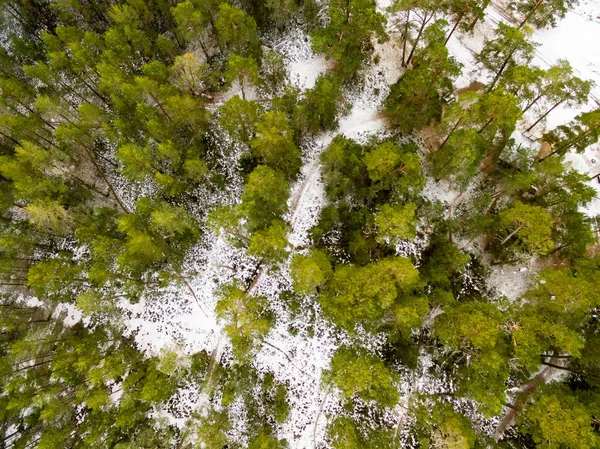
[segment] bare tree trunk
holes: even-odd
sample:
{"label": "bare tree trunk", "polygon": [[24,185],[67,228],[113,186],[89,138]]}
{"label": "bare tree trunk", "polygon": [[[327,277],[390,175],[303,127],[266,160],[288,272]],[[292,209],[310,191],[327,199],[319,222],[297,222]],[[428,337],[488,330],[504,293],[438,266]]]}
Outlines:
{"label": "bare tree trunk", "polygon": [[443,148],[451,136],[455,131],[459,125],[462,120],[462,117],[460,117],[453,127],[450,132],[446,137],[438,149],[439,150]]}
{"label": "bare tree trunk", "polygon": [[461,13],[455,23],[451,31],[447,37],[444,43],[444,45],[446,45],[450,39],[454,32],[455,32],[466,13],[469,9],[470,8],[471,0],[469,0]]}
{"label": "bare tree trunk", "polygon": [[551,112],[557,107],[561,104],[567,100],[565,99],[562,100],[556,103],[547,111],[543,114],[528,128],[527,128],[525,132],[529,132]]}
{"label": "bare tree trunk", "polygon": [[519,231],[525,227],[525,226],[521,224],[522,225],[517,226],[517,228],[512,232],[504,239],[502,240],[501,245],[503,245],[512,237]]}
{"label": "bare tree trunk", "polygon": [[403,42],[402,63],[402,67],[406,67],[405,57],[406,53],[406,44],[408,39],[410,20],[410,14],[411,10],[409,9],[407,12],[406,22],[405,29],[403,37]]}
{"label": "bare tree trunk", "polygon": [[496,84],[499,79],[506,68],[507,65],[516,50],[517,49],[513,49],[504,61],[502,65],[496,75],[494,79],[488,88],[488,92],[491,91]]}
{"label": "bare tree trunk", "polygon": [[411,62],[423,32],[426,25],[429,21],[432,16],[431,15],[428,19],[427,14],[427,12],[424,12],[424,15],[422,19],[421,26],[418,33],[410,54],[406,62],[406,66],[408,66]]}
{"label": "bare tree trunk", "polygon": [[104,172],[95,159],[91,151],[84,145],[83,147],[89,159],[95,167],[100,175],[103,179],[107,185],[116,201],[124,212],[129,214],[131,212],[128,208],[123,202],[117,193],[112,184],[106,176]]}
{"label": "bare tree trunk", "polygon": [[520,30],[529,19],[532,14],[536,11],[543,2],[545,0],[538,0],[536,4],[523,20],[519,25],[518,29],[519,28]]}
{"label": "bare tree trunk", "polygon": [[[502,439],[506,431],[513,423],[519,411],[523,410],[524,406],[531,396],[537,389],[541,385],[548,381],[548,376],[553,370],[558,368],[559,365],[552,366],[548,365],[549,362],[542,363],[548,366],[541,370],[538,374],[524,384],[521,389],[520,396],[518,400],[508,406],[509,410],[504,415],[498,424],[494,436],[497,442]],[[552,356],[551,361],[555,358]],[[564,369],[564,367],[560,367],[560,369]]]}

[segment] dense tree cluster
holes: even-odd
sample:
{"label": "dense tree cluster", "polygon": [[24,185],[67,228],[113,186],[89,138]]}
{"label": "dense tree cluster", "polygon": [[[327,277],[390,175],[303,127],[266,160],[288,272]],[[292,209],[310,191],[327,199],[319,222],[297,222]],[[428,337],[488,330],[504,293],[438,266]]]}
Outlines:
{"label": "dense tree cluster", "polygon": [[[336,397],[335,414],[327,414],[322,446],[338,449],[417,447],[600,448],[600,295],[595,283],[600,264],[592,219],[580,211],[596,196],[587,179],[564,160],[567,152],[583,151],[600,138],[600,109],[579,113],[571,122],[546,130],[546,118],[558,108],[578,108],[587,103],[594,83],[578,78],[567,60],[547,68],[535,67],[533,29],[556,25],[575,1],[516,0],[509,5],[514,24],[500,23],[476,57],[483,79],[457,91],[453,84],[463,71],[446,46],[454,33],[473,32],[490,2],[483,0],[395,0],[385,12],[372,0],[185,0],[21,0],[0,2],[1,38],[0,63],[0,448],[223,448],[282,449],[294,444],[279,432],[291,415],[290,392],[274,371],[256,368],[255,357],[265,346],[283,352],[267,338],[281,316],[321,314],[340,341],[319,381],[325,397]],[[218,286],[215,313],[230,351],[225,355],[164,350],[158,354],[143,354],[135,344],[135,329],[126,328],[124,306],[148,297],[159,302],[168,286],[178,285],[199,301],[188,281],[186,258],[206,236],[218,236],[247,256],[256,272],[250,277],[233,273],[231,281]],[[356,141],[336,132],[339,120],[349,107],[344,98],[361,84],[365,67],[378,65],[377,47],[397,38],[403,71],[382,105],[390,133]],[[331,136],[319,159],[326,200],[306,246],[296,247],[288,241],[295,205],[289,195],[316,137]],[[308,90],[289,84],[285,59],[265,36],[295,28],[308,32],[313,50],[333,62]],[[493,266],[518,262],[534,267],[531,288],[516,298],[499,297],[485,282]],[[187,411],[185,426],[160,419],[185,388],[202,396],[201,408]],[[253,290],[262,272],[290,275],[277,301]],[[447,208],[431,200],[424,188],[442,182],[458,194]],[[75,324],[66,316],[74,311],[83,315]]]}

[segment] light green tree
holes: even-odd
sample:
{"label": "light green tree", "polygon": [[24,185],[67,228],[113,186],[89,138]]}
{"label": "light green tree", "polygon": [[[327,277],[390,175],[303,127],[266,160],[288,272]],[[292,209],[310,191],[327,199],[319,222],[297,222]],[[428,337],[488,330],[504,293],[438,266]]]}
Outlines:
{"label": "light green tree", "polygon": [[352,400],[355,395],[368,403],[373,401],[378,405],[384,407],[392,407],[398,402],[399,394],[395,383],[399,382],[399,376],[386,367],[378,356],[370,354],[361,348],[341,346],[333,356],[330,369],[323,373],[323,381],[326,385],[332,383],[341,391],[346,401]]}
{"label": "light green tree", "polygon": [[299,293],[304,294],[310,294],[323,285],[328,281],[332,274],[332,268],[328,257],[322,250],[314,249],[307,255],[297,255],[292,259],[290,267],[294,289]]}
{"label": "light green tree", "polygon": [[240,206],[240,210],[247,218],[247,224],[249,232],[254,232],[261,229],[266,229],[272,221],[280,218],[282,214],[286,212],[287,206],[286,202],[289,194],[289,185],[282,173],[262,165],[258,165],[249,176],[244,193],[242,195],[242,202]]}
{"label": "light green tree", "polygon": [[237,283],[221,285],[218,295],[219,299],[215,308],[218,319],[225,323],[224,329],[231,340],[235,357],[241,360],[247,359],[255,348],[259,346],[261,341],[268,333],[273,323],[273,318],[268,309],[268,301],[266,297],[260,296],[249,296]]}
{"label": "light green tree", "polygon": [[246,100],[246,89],[248,84],[253,85],[259,84],[260,80],[258,72],[258,66],[255,59],[251,57],[243,57],[236,54],[231,54],[227,63],[227,69],[225,73],[226,80],[231,84],[234,81],[236,81],[241,90],[243,100]]}
{"label": "light green tree", "polygon": [[[515,249],[518,253],[533,255],[547,255],[554,247],[554,243],[552,239],[553,223],[552,219],[548,213],[541,207],[528,205],[518,201],[513,206],[499,213],[499,223],[503,230],[500,234],[501,241],[499,245],[504,246],[510,243],[511,247]],[[509,235],[505,235],[507,231]]]}
{"label": "light green tree", "polygon": [[300,152],[293,140],[293,132],[288,123],[287,119],[283,113],[267,112],[257,124],[256,129],[256,136],[250,142],[253,156],[257,159],[259,163],[268,166],[285,174],[288,179],[294,178],[297,174],[301,165]]}
{"label": "light green tree", "polygon": [[369,330],[375,329],[383,323],[388,310],[391,314],[390,320],[395,320],[392,311],[395,304],[399,301],[401,296],[408,294],[417,287],[419,280],[419,274],[407,258],[395,257],[381,260],[363,267],[340,265],[335,269],[331,280],[320,294],[318,299],[323,309],[324,314],[336,324],[352,332],[358,324]]}
{"label": "light green tree", "polygon": [[415,217],[416,204],[408,203],[404,205],[394,205],[384,204],[374,216],[374,223],[378,232],[377,241],[383,244],[387,244],[392,246],[403,240],[411,240],[415,238],[416,234],[417,219]]}
{"label": "light green tree", "polygon": [[282,262],[287,258],[288,254],[287,248],[289,244],[287,238],[287,234],[289,230],[289,226],[284,222],[280,220],[274,220],[269,227],[264,230],[258,230],[249,238],[249,242],[247,250],[247,254],[259,259],[261,262],[274,265]]}

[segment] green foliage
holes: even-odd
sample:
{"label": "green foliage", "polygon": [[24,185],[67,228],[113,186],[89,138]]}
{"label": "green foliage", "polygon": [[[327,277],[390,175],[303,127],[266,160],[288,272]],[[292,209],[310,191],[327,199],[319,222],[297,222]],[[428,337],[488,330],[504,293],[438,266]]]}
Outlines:
{"label": "green foliage", "polygon": [[336,61],[336,71],[343,77],[354,76],[358,71],[363,61],[368,60],[373,50],[370,37],[375,34],[380,42],[387,40],[387,36],[384,27],[386,20],[384,16],[376,11],[375,4],[372,0],[360,0],[349,2],[335,0],[330,3],[328,12],[329,22],[326,27],[315,30],[311,33],[313,49]]}
{"label": "green foliage", "polygon": [[443,344],[453,350],[462,352],[471,356],[467,364],[455,366],[457,381],[457,393],[468,397],[474,400],[483,414],[487,416],[491,416],[499,414],[506,399],[505,394],[505,384],[509,374],[504,326],[506,319],[495,304],[484,302],[473,301],[455,305],[440,316],[434,328],[435,334]]}
{"label": "green foliage", "polygon": [[218,117],[219,123],[224,130],[228,132],[231,137],[245,143],[249,143],[256,131],[256,127],[263,112],[261,107],[257,103],[245,100],[238,96],[234,96],[219,108],[219,115]]}
{"label": "green foliage", "polygon": [[269,10],[270,19],[274,22],[277,27],[282,28],[286,22],[290,20],[297,14],[298,10],[298,5],[296,0],[265,0],[265,7]]}
{"label": "green foliage", "polygon": [[471,301],[454,306],[440,317],[436,325],[436,334],[445,345],[453,349],[474,348],[483,351],[492,349],[499,345],[505,333],[501,327],[504,322],[504,317],[495,304]]}
{"label": "green foliage", "polygon": [[282,262],[287,258],[288,252],[287,248],[289,244],[286,237],[289,230],[288,224],[280,220],[274,220],[269,227],[264,230],[257,230],[249,239],[249,243],[247,253],[252,256],[258,258],[261,262],[269,264],[277,264]]}
{"label": "green foliage", "polygon": [[248,222],[247,225],[250,232],[267,228],[273,220],[278,219],[287,209],[286,203],[289,193],[289,186],[283,174],[266,166],[259,165],[250,173],[242,199],[240,209],[247,218]]}
{"label": "green foliage", "polygon": [[268,166],[285,174],[289,180],[294,178],[297,174],[301,165],[300,152],[294,143],[293,138],[293,133],[284,114],[283,113],[267,112],[256,126],[256,137],[250,142],[253,156],[257,159],[259,163]]}
{"label": "green foliage", "polygon": [[500,77],[506,70],[517,65],[526,65],[533,59],[535,48],[535,44],[531,43],[529,38],[533,31],[528,28],[516,28],[503,23],[499,23],[493,39],[486,39],[483,48],[479,54],[478,59],[482,64],[496,75],[489,88],[493,88]]}
{"label": "green foliage", "polygon": [[499,225],[503,230],[500,235],[509,234],[502,238],[500,244],[505,245],[510,243],[511,247],[518,253],[536,255],[545,255],[554,248],[554,243],[552,240],[553,221],[547,212],[541,207],[528,205],[517,201],[513,206],[499,213]]}
{"label": "green foliage", "polygon": [[328,197],[333,200],[340,199],[349,194],[356,195],[358,190],[364,179],[364,175],[361,162],[362,156],[362,150],[361,146],[352,140],[340,135],[335,137],[326,151],[321,154],[321,162],[323,169],[323,178],[325,182],[325,187]]}
{"label": "green foliage", "polygon": [[288,447],[287,442],[280,440],[273,436],[262,432],[257,435],[251,438],[248,445],[248,449],[284,449]]}
{"label": "green foliage", "polygon": [[230,53],[236,54],[245,57],[252,57],[259,60],[262,53],[260,43],[257,36],[257,29],[255,20],[243,11],[226,3],[219,4],[219,13],[215,25],[220,44],[224,48]]}
{"label": "green foliage", "polygon": [[246,98],[246,88],[248,84],[253,85],[259,84],[260,80],[258,72],[258,65],[253,57],[242,57],[235,54],[231,54],[227,63],[227,69],[225,73],[225,78],[230,85],[234,81],[236,81],[240,88],[244,101]]}
{"label": "green foliage", "polygon": [[527,22],[538,28],[555,27],[559,20],[565,17],[566,13],[578,3],[573,0],[552,0],[539,2],[535,0],[518,0],[510,3],[509,7],[523,15]]}
{"label": "green foliage", "polygon": [[399,257],[385,259],[362,267],[346,265],[338,265],[334,271],[332,278],[318,298],[324,313],[336,324],[350,331],[355,330],[356,326],[361,326],[368,330],[372,330],[383,324],[387,310],[392,311],[395,304],[402,304],[401,300],[402,296],[410,294],[417,286],[419,281],[419,274],[408,259]]}
{"label": "green foliage", "polygon": [[307,129],[314,134],[320,131],[332,130],[336,128],[338,123],[337,118],[341,110],[340,103],[341,92],[340,91],[341,86],[339,80],[332,75],[322,74],[318,76],[313,88],[306,91],[302,106],[306,111]]}
{"label": "green foliage", "polygon": [[436,230],[433,235],[430,245],[425,252],[423,256],[423,262],[419,269],[424,280],[434,287],[438,287],[445,290],[449,290],[452,285],[452,278],[461,272],[470,261],[470,257],[458,249],[456,245],[449,241],[440,230]]}
{"label": "green foliage", "polygon": [[307,255],[295,255],[291,262],[290,268],[294,289],[301,294],[310,294],[323,285],[328,281],[332,274],[331,264],[326,254],[322,250],[314,249]]}
{"label": "green foliage", "polygon": [[552,384],[545,386],[534,395],[534,402],[528,406],[523,414],[518,417],[517,422],[521,430],[530,436],[537,447],[551,449],[565,447],[569,447],[585,449],[597,447],[599,440],[597,433],[593,431],[592,422],[592,411],[587,408],[584,403],[579,401],[566,386]]}
{"label": "green foliage", "polygon": [[[184,91],[194,96],[201,95],[210,90],[215,90],[218,86],[218,72],[212,69],[208,63],[201,61],[198,57],[191,53],[186,53],[181,56],[177,56],[174,61],[172,75],[173,83]],[[185,2],[178,5],[179,6],[189,2]]]}
{"label": "green foliage", "polygon": [[439,179],[453,177],[457,182],[462,183],[468,182],[475,174],[481,162],[485,146],[483,137],[474,129],[459,129],[452,133],[446,140],[444,145],[431,155],[434,175]]}
{"label": "green foliage", "polygon": [[393,407],[399,399],[399,394],[395,385],[399,381],[398,376],[390,371],[377,356],[367,353],[364,349],[342,346],[337,350],[332,359],[330,369],[324,373],[323,378],[326,384],[332,383],[340,389],[346,400],[351,400],[354,396],[358,396],[367,403],[373,401],[383,407]]}
{"label": "green foliage", "polygon": [[573,148],[578,152],[583,152],[588,146],[597,142],[600,136],[600,108],[592,111],[582,113],[576,117],[573,121],[565,125],[560,125],[556,128],[543,136],[544,141],[548,142],[553,146],[551,155],[557,154],[564,155],[569,149]]}
{"label": "green foliage", "polygon": [[412,145],[399,146],[390,141],[387,141],[375,147],[366,153],[364,157],[364,161],[373,190],[378,191],[382,190],[387,191],[391,191],[392,197],[397,199],[404,198],[411,198],[420,192],[425,184],[425,177],[422,175],[420,159]]}
{"label": "green foliage", "polygon": [[266,336],[273,324],[273,318],[268,309],[268,299],[261,296],[250,296],[238,285],[234,283],[221,286],[218,294],[219,300],[215,309],[218,318],[225,323],[224,329],[232,342],[234,356],[240,360],[245,360],[250,356],[254,348],[260,345],[261,340]]}
{"label": "green foliage", "polygon": [[[589,318],[589,312],[600,303],[600,297],[595,288],[592,271],[587,271],[598,263],[587,263],[576,273],[569,269],[555,270],[547,269],[541,272],[537,284],[525,294],[523,303],[511,311],[513,322],[517,324],[512,328],[512,338],[515,345],[513,349],[520,364],[533,371],[539,363],[539,354],[550,353],[555,349],[579,357],[584,346],[584,337],[582,329]],[[587,264],[589,268],[582,268]]]}
{"label": "green foliage", "polygon": [[137,202],[135,213],[123,215],[117,219],[117,228],[124,236],[122,246],[117,256],[117,261],[119,268],[136,276],[140,276],[153,267],[169,262],[172,266],[177,267],[182,263],[184,254],[197,240],[199,236],[199,230],[194,218],[185,209],[162,202],[152,202],[145,197]]}
{"label": "green foliage", "polygon": [[35,265],[30,268],[27,274],[27,284],[33,291],[38,296],[47,298],[57,303],[63,301],[70,302],[74,293],[80,291],[82,286],[77,284],[81,281],[83,267],[73,263],[68,253],[64,252],[55,257],[46,260]]}
{"label": "green foliage", "polygon": [[[198,446],[215,449],[245,445],[252,449],[288,447],[277,435],[295,403],[277,372],[258,371],[253,359],[263,343],[289,357],[290,369],[301,369],[296,354],[265,340],[275,320],[268,297],[250,295],[245,261],[221,268],[244,280],[217,286],[216,315],[232,345],[233,358],[203,351],[188,357],[177,347],[154,357],[139,352],[131,337],[124,337],[124,310],[143,297],[146,303],[163,298],[168,283],[192,290],[190,263],[204,226],[224,234],[230,243],[264,266],[286,265],[290,249],[286,215],[290,184],[301,167],[300,148],[311,148],[317,133],[334,130],[347,108],[340,89],[356,90],[362,63],[381,64],[372,47],[386,39],[384,18],[373,1],[251,0],[128,1],[39,0],[2,3],[3,47],[0,52],[0,271],[4,291],[0,298],[0,437],[10,447],[150,449]],[[470,448],[496,445],[471,422],[473,406],[486,417],[500,414],[509,387],[524,385],[516,399],[517,425],[498,446],[597,447],[598,370],[598,259],[585,258],[595,250],[591,221],[580,212],[595,196],[587,177],[566,166],[561,156],[571,150],[582,151],[599,140],[599,111],[588,111],[543,136],[550,153],[517,147],[510,137],[525,110],[532,129],[557,107],[585,105],[592,83],[578,78],[565,60],[544,71],[530,66],[534,50],[529,29],[500,24],[494,39],[487,39],[478,60],[497,76],[485,91],[476,84],[456,95],[452,80],[461,72],[444,45],[455,29],[469,30],[482,16],[488,0],[397,0],[389,12],[397,15],[405,70],[384,104],[393,130],[404,136],[400,141],[375,136],[361,144],[338,135],[320,157],[327,201],[311,234],[314,245],[294,249],[289,268],[294,291],[279,292],[278,316],[294,316],[288,330],[298,338],[320,338],[319,320],[326,318],[347,336],[322,377],[323,389],[338,389],[341,407],[329,417],[324,444],[334,448],[389,449],[404,445]],[[263,52],[257,33],[294,22],[301,12],[315,49],[334,61],[334,75],[322,74],[308,91],[286,85],[286,61],[274,50]],[[482,278],[492,255],[502,262],[553,255],[522,298],[490,300]],[[427,145],[443,142],[427,156],[434,176],[460,185],[476,180],[472,194],[458,197],[449,210],[419,195],[425,185],[421,147],[405,138],[426,128]],[[157,411],[173,409],[180,394],[192,388],[209,399],[182,430],[157,417]],[[541,27],[561,17],[572,1],[523,1],[515,5],[525,22]],[[393,256],[395,247],[416,235],[416,223],[429,245],[412,260]],[[389,423],[399,399],[399,371],[415,379],[406,383],[406,420]],[[251,85],[266,98],[252,102],[235,96],[222,105],[219,91],[235,83],[245,96]],[[546,385],[537,377],[541,364],[557,364],[572,375]],[[439,390],[423,391],[420,374],[443,379]],[[62,322],[74,306],[86,316],[82,323]],[[376,337],[377,354],[360,346],[361,339]],[[453,27],[433,19],[450,15]],[[303,307],[314,298],[321,307]]]}
{"label": "green foliage", "polygon": [[211,408],[206,415],[200,417],[196,430],[200,442],[205,445],[206,449],[221,449],[228,444],[228,440],[227,431],[231,430],[231,423],[227,413],[221,411],[217,411]]}
{"label": "green foliage", "polygon": [[395,439],[393,430],[382,426],[374,426],[366,419],[360,422],[355,418],[347,416],[337,416],[328,426],[327,435],[329,442],[334,449],[359,449],[363,448],[374,449],[386,449],[394,447]]}
{"label": "green foliage", "polygon": [[[262,86],[266,91],[274,94],[280,92],[284,86],[287,77],[287,73],[283,56],[282,56],[274,50],[270,49],[263,56],[261,64],[261,71],[260,73],[262,81]],[[291,3],[294,3],[294,0],[290,0]]]}
{"label": "green foliage", "polygon": [[436,30],[436,26],[432,25],[426,32],[425,37],[427,44],[424,48],[417,50],[414,55],[413,69],[406,70],[398,82],[391,86],[390,93],[385,101],[385,110],[392,125],[404,134],[410,134],[441,120],[442,112],[446,97],[453,92],[452,79],[460,74],[460,67],[450,55],[443,42],[443,36]]}
{"label": "green foliage", "polygon": [[415,408],[416,428],[416,436],[422,447],[432,447],[450,449],[468,449],[476,447],[476,435],[467,419],[462,415],[454,411],[449,404],[439,402],[432,405],[424,401]]}
{"label": "green foliage", "polygon": [[374,221],[378,231],[378,235],[377,239],[380,243],[393,245],[403,240],[411,240],[415,238],[416,234],[415,230],[417,223],[415,216],[415,212],[416,206],[411,203],[401,206],[391,206],[386,204],[381,207],[380,211],[375,214]]}

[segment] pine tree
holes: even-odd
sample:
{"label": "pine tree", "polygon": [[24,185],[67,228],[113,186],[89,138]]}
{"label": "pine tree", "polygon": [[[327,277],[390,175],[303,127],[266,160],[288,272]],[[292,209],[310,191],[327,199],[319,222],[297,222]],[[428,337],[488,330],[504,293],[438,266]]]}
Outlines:
{"label": "pine tree", "polygon": [[322,250],[314,249],[307,255],[295,255],[291,262],[290,268],[294,289],[301,294],[309,294],[321,287],[329,280],[332,274],[332,268],[328,257]]}
{"label": "pine tree", "polygon": [[256,136],[250,142],[252,153],[258,163],[272,168],[286,175],[287,179],[293,179],[298,173],[301,165],[300,152],[294,143],[293,138],[293,133],[284,114],[282,113],[267,112],[256,126]]}
{"label": "pine tree", "polygon": [[313,48],[317,52],[323,52],[327,58],[336,60],[336,70],[342,77],[353,77],[358,71],[363,61],[367,60],[372,53],[373,49],[371,42],[371,36],[375,34],[380,42],[384,42],[387,38],[384,27],[386,20],[382,14],[376,11],[375,4],[372,0],[358,0],[350,2],[335,0],[330,3],[328,12],[329,22],[327,26],[313,31],[311,35]]}
{"label": "pine tree", "polygon": [[268,300],[264,297],[247,295],[237,284],[222,285],[219,294],[219,300],[215,309],[218,318],[226,323],[224,328],[232,342],[234,354],[239,360],[247,359],[255,348],[260,345],[261,341],[268,333],[273,323],[273,318],[268,310]]}
{"label": "pine tree", "polygon": [[516,65],[527,65],[532,59],[534,55],[535,44],[530,42],[529,37],[532,33],[531,29],[526,28],[522,30],[499,22],[498,28],[495,31],[496,37],[493,39],[486,39],[483,48],[478,56],[478,60],[488,69],[494,74],[494,78],[488,86],[488,90],[492,90],[500,79],[505,71]]}

